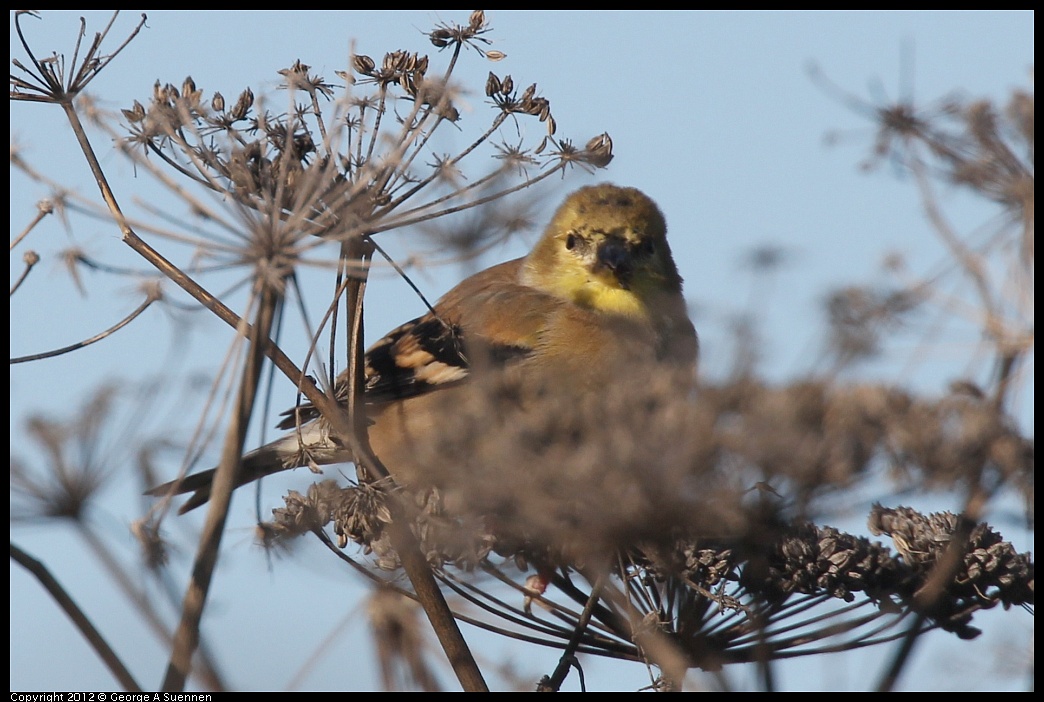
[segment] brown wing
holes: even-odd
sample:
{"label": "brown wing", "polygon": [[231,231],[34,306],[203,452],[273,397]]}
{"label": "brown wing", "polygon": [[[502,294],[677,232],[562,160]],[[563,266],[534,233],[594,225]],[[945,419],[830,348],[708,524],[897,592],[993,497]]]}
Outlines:
{"label": "brown wing", "polygon": [[[553,300],[549,297],[517,283],[521,259],[517,259],[487,269],[461,282],[436,303],[434,310],[392,330],[369,348],[365,356],[365,401],[372,406],[408,399],[458,383],[468,376],[475,362],[503,365],[525,358],[532,350],[542,324],[542,309]],[[278,428],[289,429],[317,418],[319,412],[309,403],[303,403],[298,407],[285,411]],[[533,308],[530,313],[516,315],[511,319],[503,319],[504,304],[509,301],[511,309]],[[342,398],[347,394],[346,377],[343,373],[336,380],[335,393]],[[536,304],[527,305],[522,302],[531,297]]]}

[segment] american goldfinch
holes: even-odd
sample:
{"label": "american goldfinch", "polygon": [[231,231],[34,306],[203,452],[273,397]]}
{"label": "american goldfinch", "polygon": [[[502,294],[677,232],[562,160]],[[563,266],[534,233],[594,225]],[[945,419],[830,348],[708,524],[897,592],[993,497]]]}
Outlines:
{"label": "american goldfinch", "polygon": [[[655,203],[638,189],[603,184],[583,188],[567,197],[529,255],[488,268],[464,280],[438,301],[430,312],[391,331],[366,351],[365,392],[369,442],[374,452],[399,484],[423,483],[425,469],[417,448],[452,427],[449,414],[488,378],[510,377],[522,386],[543,388],[578,396],[601,392],[625,380],[639,380],[656,369],[666,368],[691,378],[697,355],[697,335],[687,315],[680,279],[667,242],[665,219]],[[341,463],[353,460],[348,447],[330,437],[330,428],[313,406],[307,403],[288,411],[279,428],[295,431],[244,456],[238,476],[240,486],[273,473],[303,465]],[[195,492],[180,510],[185,512],[208,501],[213,471],[205,471],[151,490],[152,494]],[[346,373],[335,382],[335,394],[342,399],[348,393]]]}

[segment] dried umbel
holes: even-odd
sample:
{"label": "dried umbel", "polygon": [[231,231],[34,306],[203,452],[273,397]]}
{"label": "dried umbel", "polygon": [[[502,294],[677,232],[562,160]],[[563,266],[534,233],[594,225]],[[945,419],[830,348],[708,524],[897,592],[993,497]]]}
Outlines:
{"label": "dried umbel", "polygon": [[933,617],[945,618],[944,628],[950,621],[964,626],[974,611],[1000,604],[1007,608],[1013,605],[1026,605],[1034,603],[1034,567],[1029,555],[1019,553],[986,523],[968,523],[966,517],[947,512],[923,515],[908,507],[886,508],[876,504],[870,515],[868,524],[872,534],[888,534],[904,563],[921,579],[927,579],[954,547],[961,548],[954,573],[941,597],[927,606]]}
{"label": "dried umbel", "polygon": [[[123,113],[131,132],[128,143],[160,156],[181,173],[212,188],[226,190],[245,203],[280,202],[285,208],[308,208],[311,233],[321,233],[333,216],[353,212],[359,225],[379,223],[394,209],[430,185],[440,186],[440,173],[448,165],[460,170],[463,160],[492,138],[505,119],[532,116],[548,124],[548,139],[557,132],[548,99],[537,95],[535,83],[517,96],[511,76],[489,79],[496,89],[488,92],[496,111],[492,121],[461,153],[438,158],[443,167],[425,173],[419,157],[434,145],[433,137],[443,121],[457,122],[461,116],[455,105],[459,89],[450,81],[461,47],[489,42],[481,36],[490,29],[483,17],[465,26],[444,26],[431,34],[436,46],[455,48],[447,68],[436,76],[428,56],[404,50],[389,51],[379,62],[366,55],[353,55],[350,69],[335,72],[345,83],[345,99],[335,100],[336,87],[300,61],[281,71],[282,88],[309,101],[286,113],[271,112],[247,87],[231,106],[219,91],[207,101],[190,77],[179,87],[157,82],[149,106],[137,102]],[[502,166],[511,170],[527,162],[542,169],[536,181],[573,162],[600,168],[611,159],[611,141],[603,134],[580,150],[563,140],[549,156],[541,156],[548,142],[546,137],[536,149],[503,146],[524,156]],[[479,197],[491,199],[481,188],[495,174],[479,177],[472,175],[473,182],[456,195],[438,194],[437,203],[466,203]],[[479,50],[481,55],[498,61],[502,54]],[[411,107],[404,114],[396,104],[400,97]],[[412,204],[410,212],[423,212],[425,204]],[[387,225],[362,229],[388,229]],[[394,110],[396,119],[385,119]]]}
{"label": "dried umbel", "polygon": [[[511,595],[466,573],[481,571],[517,585],[522,600],[535,597],[516,569],[535,571],[537,602],[571,621],[589,596],[618,602],[594,616],[612,635],[593,631],[581,637],[583,650],[625,658],[648,659],[635,632],[653,630],[683,653],[690,666],[712,669],[723,664],[862,646],[895,638],[889,632],[913,615],[925,616],[923,628],[942,628],[965,638],[977,635],[971,618],[978,609],[1033,603],[1033,563],[983,524],[974,527],[961,568],[936,600],[926,606],[918,595],[937,568],[957,522],[951,514],[923,516],[904,508],[873,511],[872,531],[892,534],[898,549],[792,516],[793,507],[812,503],[787,499],[789,491],[814,474],[820,490],[850,487],[873,459],[897,448],[911,412],[946,406],[950,399],[926,403],[885,388],[852,388],[842,394],[809,384],[777,389],[752,385],[704,387],[691,397],[668,377],[648,379],[618,395],[609,391],[585,403],[555,402],[553,390],[541,390],[543,413],[522,412],[524,390],[506,383],[472,406],[453,406],[458,428],[427,450],[430,484],[423,489],[402,488],[379,497],[366,486],[349,487],[331,516],[337,531],[374,551],[379,567],[398,567],[398,560],[386,537],[386,499],[400,499],[427,558],[454,590],[504,618],[489,625],[513,632],[517,627]],[[772,462],[786,433],[817,448],[783,463]],[[767,416],[789,408],[794,424],[781,423],[767,435]],[[778,486],[762,490],[744,480],[761,477]],[[914,452],[898,451],[911,461],[906,470],[918,470]],[[801,459],[810,462],[807,472],[796,470]]]}

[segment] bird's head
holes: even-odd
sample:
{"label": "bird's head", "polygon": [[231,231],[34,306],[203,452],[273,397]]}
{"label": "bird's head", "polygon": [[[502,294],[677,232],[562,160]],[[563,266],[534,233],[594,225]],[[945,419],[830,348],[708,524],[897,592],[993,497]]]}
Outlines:
{"label": "bird's head", "polygon": [[629,317],[647,318],[658,300],[667,295],[681,295],[681,282],[667,242],[665,220],[657,205],[640,190],[607,184],[583,188],[570,195],[558,209],[541,239],[527,259],[523,271],[523,283],[588,308]]}

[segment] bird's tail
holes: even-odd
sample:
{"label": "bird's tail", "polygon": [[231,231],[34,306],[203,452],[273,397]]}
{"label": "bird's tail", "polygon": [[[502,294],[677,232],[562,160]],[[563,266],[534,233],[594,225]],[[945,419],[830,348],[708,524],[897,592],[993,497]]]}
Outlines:
{"label": "bird's tail", "polygon": [[[180,479],[163,484],[148,490],[146,494],[154,496],[174,495],[192,493],[188,500],[178,510],[178,514],[184,514],[206,503],[210,498],[214,478],[217,468],[188,475]],[[279,450],[276,442],[262,447],[244,456],[237,475],[236,488],[250,483],[261,478],[291,468],[284,463],[284,453]]]}
{"label": "bird's tail", "polygon": [[[273,474],[307,464],[310,460],[318,464],[325,464],[350,461],[350,457],[342,447],[332,441],[316,421],[302,427],[300,433],[294,432],[244,455],[236,479],[237,488]],[[184,514],[206,503],[210,497],[216,469],[209,469],[152,488],[145,494],[156,496],[163,496],[193,493],[179,510],[179,514]]]}

